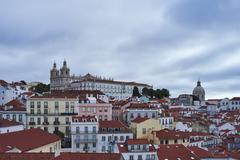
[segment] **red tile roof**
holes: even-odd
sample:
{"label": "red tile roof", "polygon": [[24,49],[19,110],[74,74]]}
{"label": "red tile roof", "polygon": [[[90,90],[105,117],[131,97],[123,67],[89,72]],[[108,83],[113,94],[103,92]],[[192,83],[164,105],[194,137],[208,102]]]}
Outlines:
{"label": "red tile roof", "polygon": [[84,116],[76,116],[72,117],[72,121],[75,122],[77,120],[79,122],[97,122],[97,118],[94,116],[87,115],[89,116],[82,115]]}
{"label": "red tile roof", "polygon": [[128,139],[127,142],[128,145],[137,145],[140,144],[138,145],[145,144],[150,144],[150,142],[146,139]]}
{"label": "red tile roof", "polygon": [[20,123],[12,120],[2,119],[0,119],[0,128],[3,127],[8,127],[13,126],[24,125]]}
{"label": "red tile roof", "polygon": [[131,103],[129,107],[126,108],[128,109],[157,109],[157,108],[149,103]]}
{"label": "red tile roof", "polygon": [[11,106],[22,107],[25,105],[23,104],[18,100],[14,99],[15,100],[12,100],[5,104],[7,106]]}
{"label": "red tile roof", "polygon": [[200,158],[199,158],[183,145],[179,144],[181,145],[160,145],[157,151],[158,157],[159,160],[177,160],[179,158],[181,160],[200,160]]}
{"label": "red tile roof", "polygon": [[115,153],[62,153],[61,155],[53,159],[56,160],[121,160],[121,154]]}
{"label": "red tile roof", "polygon": [[171,130],[167,129],[162,129],[164,130],[154,131],[152,132],[156,132],[156,137],[158,137],[160,139],[178,139],[189,138],[189,134],[188,132],[176,131]]}
{"label": "red tile roof", "polygon": [[136,123],[141,123],[149,119],[150,118],[144,117],[138,117],[131,122]]}
{"label": "red tile roof", "polygon": [[52,153],[0,153],[0,160],[53,160],[54,156],[54,154]]}
{"label": "red tile roof", "polygon": [[205,150],[195,146],[193,147],[188,147],[189,151],[190,150],[196,155],[200,158],[202,159],[205,158],[211,158],[212,156],[211,152]]}
{"label": "red tile roof", "polygon": [[6,81],[2,80],[0,80],[0,85],[2,86],[6,86],[8,83]]}
{"label": "red tile roof", "polygon": [[[109,121],[99,121],[99,132],[104,132],[108,132],[108,129],[119,129],[120,127],[120,131],[118,132],[131,132],[129,128],[124,124],[120,121],[118,120],[111,120]],[[104,128],[104,131],[103,130]]]}
{"label": "red tile roof", "polygon": [[15,147],[23,152],[25,152],[42,146],[55,142],[62,140],[57,136],[53,134],[48,133],[40,129],[34,128],[36,129],[30,129],[22,131],[12,132],[10,133],[0,134],[0,152],[5,152]]}

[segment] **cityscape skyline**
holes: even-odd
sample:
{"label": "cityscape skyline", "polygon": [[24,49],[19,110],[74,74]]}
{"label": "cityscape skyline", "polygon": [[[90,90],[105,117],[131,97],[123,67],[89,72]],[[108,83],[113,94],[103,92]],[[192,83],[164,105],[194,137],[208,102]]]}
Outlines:
{"label": "cityscape skyline", "polygon": [[151,84],[156,88],[168,88],[173,98],[183,93],[191,93],[199,77],[206,92],[206,98],[221,98],[238,96],[239,71],[238,67],[240,54],[238,45],[240,40],[238,36],[239,19],[238,11],[239,1],[193,1],[185,0],[180,3],[176,1],[157,1],[153,0],[152,3],[135,1],[130,2],[124,1],[95,3],[74,1],[70,3],[66,1],[59,3],[52,2],[47,5],[46,1],[37,2],[31,2],[24,4],[16,1],[16,5],[12,6],[10,2],[6,2],[0,6],[1,13],[0,18],[1,22],[0,31],[0,62],[2,66],[0,70],[1,78],[10,82],[20,80],[49,82],[49,70],[55,60],[60,65],[65,58],[71,68],[71,73],[78,74],[90,74],[111,77],[117,80],[134,81]]}

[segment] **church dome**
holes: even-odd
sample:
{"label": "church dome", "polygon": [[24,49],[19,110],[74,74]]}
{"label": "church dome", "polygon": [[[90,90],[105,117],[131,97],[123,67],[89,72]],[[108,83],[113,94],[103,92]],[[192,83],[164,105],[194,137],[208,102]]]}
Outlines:
{"label": "church dome", "polygon": [[197,85],[194,89],[193,91],[193,95],[197,96],[200,100],[204,100],[205,98],[205,91],[203,87],[201,86],[201,82],[199,81],[198,80]]}

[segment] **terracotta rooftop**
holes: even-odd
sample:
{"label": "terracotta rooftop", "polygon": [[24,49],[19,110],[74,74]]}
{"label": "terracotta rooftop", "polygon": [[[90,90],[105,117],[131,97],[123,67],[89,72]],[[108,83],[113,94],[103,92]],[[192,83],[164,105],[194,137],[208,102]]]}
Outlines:
{"label": "terracotta rooftop", "polygon": [[158,137],[160,139],[178,139],[189,138],[189,134],[188,132],[176,131],[171,130],[167,129],[162,129],[164,130],[154,131],[152,132],[156,132],[156,137]]}
{"label": "terracotta rooftop", "polygon": [[62,140],[57,136],[53,134],[48,133],[40,129],[34,128],[36,129],[31,129],[20,131],[2,134],[0,134],[0,152],[5,152],[10,150],[14,148],[16,148],[22,151],[22,152],[26,152],[33,149],[55,142]]}
{"label": "terracotta rooftop", "polygon": [[18,100],[14,99],[15,100],[12,100],[5,104],[7,106],[11,106],[22,107],[25,105],[23,104]]}
{"label": "terracotta rooftop", "polygon": [[0,153],[0,160],[53,160],[54,156],[54,154],[52,153]]}
{"label": "terracotta rooftop", "polygon": [[110,132],[109,128],[110,129],[115,129],[113,130],[117,129],[120,129],[119,133],[120,132],[131,132],[129,128],[120,121],[118,120],[112,120],[108,121],[99,121],[99,132]]}
{"label": "terracotta rooftop", "polygon": [[138,145],[145,144],[150,144],[150,142],[146,139],[128,139],[127,142],[128,145],[135,145],[140,144]]}
{"label": "terracotta rooftop", "polygon": [[126,108],[129,109],[155,109],[157,108],[149,103],[131,103],[129,107]]}
{"label": "terracotta rooftop", "polygon": [[199,158],[194,154],[187,148],[183,145],[179,144],[181,145],[160,145],[157,151],[158,157],[159,160],[200,160],[200,158]]}
{"label": "terracotta rooftop", "polygon": [[122,158],[121,154],[115,153],[62,153],[61,155],[53,159],[56,160],[121,160]]}
{"label": "terracotta rooftop", "polygon": [[131,122],[136,123],[141,123],[149,119],[150,118],[144,117],[138,117]]}
{"label": "terracotta rooftop", "polygon": [[190,150],[196,155],[200,158],[202,159],[207,158],[212,158],[212,156],[211,152],[205,150],[195,146],[193,147],[188,147],[189,151]]}
{"label": "terracotta rooftop", "polygon": [[0,128],[4,127],[8,127],[13,126],[24,125],[20,123],[12,120],[4,119],[0,119]]}

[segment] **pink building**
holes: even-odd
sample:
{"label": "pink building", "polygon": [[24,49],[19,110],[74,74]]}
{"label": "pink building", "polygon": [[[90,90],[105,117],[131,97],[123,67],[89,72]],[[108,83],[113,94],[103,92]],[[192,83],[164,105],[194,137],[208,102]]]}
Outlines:
{"label": "pink building", "polygon": [[79,104],[79,108],[78,112],[79,116],[88,115],[95,115],[100,120],[98,121],[105,120],[112,120],[112,104],[108,103],[105,102],[99,99],[97,99],[93,97],[88,97],[87,100],[83,101],[80,103]]}

